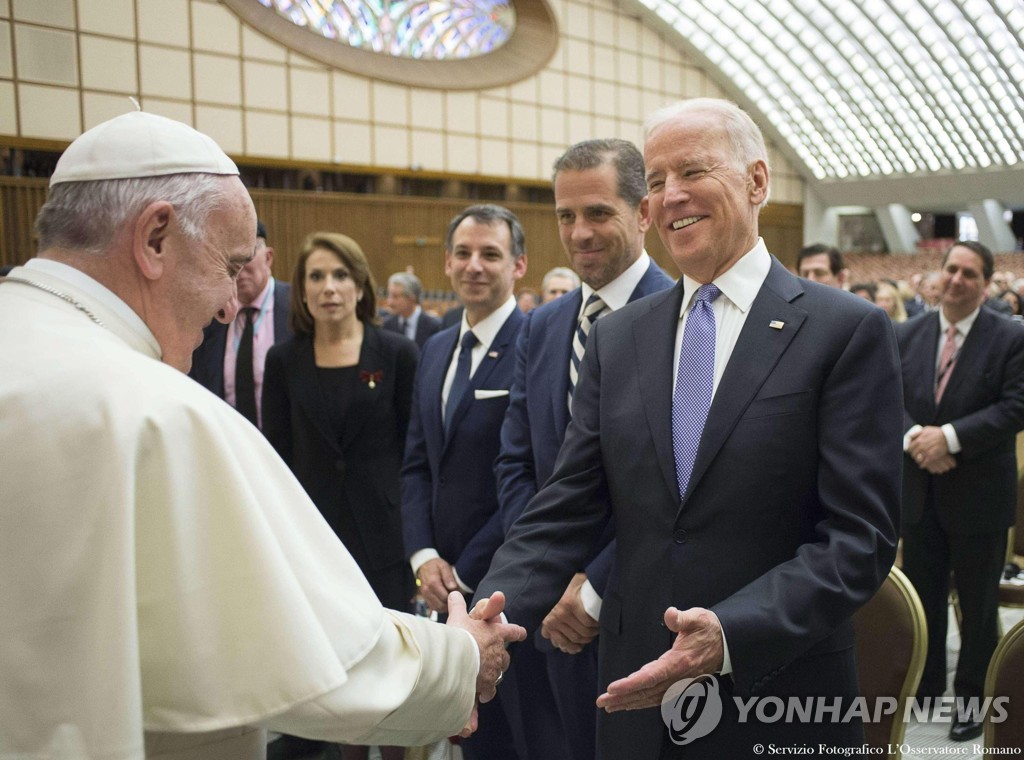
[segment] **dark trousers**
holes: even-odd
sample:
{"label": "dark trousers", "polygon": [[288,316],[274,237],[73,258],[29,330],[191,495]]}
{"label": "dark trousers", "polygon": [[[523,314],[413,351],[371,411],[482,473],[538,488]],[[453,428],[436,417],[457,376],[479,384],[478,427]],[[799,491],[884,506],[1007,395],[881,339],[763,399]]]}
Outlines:
{"label": "dark trousers", "polygon": [[946,643],[948,624],[948,598],[951,571],[962,614],[961,647],[954,680],[954,694],[967,697],[983,696],[985,678],[989,662],[998,640],[998,601],[999,581],[1005,558],[1007,531],[1003,529],[972,535],[950,534],[940,523],[933,508],[926,504],[920,522],[903,528],[903,569],[921,598],[928,628],[928,648],[924,671],[918,692],[919,696],[940,696],[947,690]]}
{"label": "dark trousers", "polygon": [[545,654],[539,652],[532,637],[510,647],[511,664],[499,689],[502,703],[520,757],[526,760],[566,760],[574,757],[563,724],[548,677]]}
{"label": "dark trousers", "polygon": [[501,703],[500,693],[492,701],[479,705],[478,720],[478,730],[469,738],[461,740],[460,744],[465,760],[522,760],[516,751],[514,740]]}
{"label": "dark trousers", "polygon": [[546,670],[569,745],[569,752],[565,757],[569,760],[594,760],[596,753],[596,727],[597,713],[596,700],[600,692],[598,686],[598,655],[599,637],[583,648],[579,654],[571,655],[555,650],[547,641]]}
{"label": "dark trousers", "polygon": [[[478,705],[478,730],[469,737],[460,741],[460,746],[465,760],[528,760],[519,756],[516,747],[516,743],[502,702],[504,682],[493,700]],[[442,614],[438,616],[439,623],[444,624],[447,620],[447,614]],[[471,603],[471,598],[467,598],[467,604]]]}

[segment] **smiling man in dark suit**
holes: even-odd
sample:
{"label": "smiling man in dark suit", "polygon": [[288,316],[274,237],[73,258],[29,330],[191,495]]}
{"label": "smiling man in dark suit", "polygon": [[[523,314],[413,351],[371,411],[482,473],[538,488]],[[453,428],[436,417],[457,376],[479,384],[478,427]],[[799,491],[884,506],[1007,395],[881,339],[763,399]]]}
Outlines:
{"label": "smiling man in dark suit", "polygon": [[[995,262],[989,249],[976,242],[958,242],[947,252],[942,265],[940,308],[896,327],[903,366],[905,447],[903,492],[904,569],[921,596],[929,630],[928,653],[918,693],[920,697],[941,697],[947,688],[946,645],[949,578],[952,570],[962,612],[961,647],[954,683],[956,697],[982,697],[988,664],[998,639],[998,591],[1009,526],[1015,521],[1017,474],[1015,439],[1024,422],[1024,328],[982,307]],[[951,738],[960,742],[975,738],[982,733],[981,716],[956,713],[950,729]]]}
{"label": "smiling man in dark suit", "polygon": [[[493,464],[498,451],[499,431],[507,406],[513,372],[515,339],[526,316],[515,306],[514,285],[527,271],[524,230],[511,211],[496,205],[474,205],[463,210],[450,222],[445,243],[445,271],[465,308],[462,322],[431,337],[423,347],[413,393],[413,401],[402,474],[402,513],[406,552],[429,608],[446,614],[448,594],[458,589],[469,595],[483,576],[504,535],[497,503]],[[530,760],[519,753],[499,698],[480,707],[480,730],[461,745],[467,760]]]}
{"label": "smiling man in dark suit", "polygon": [[[615,566],[601,606],[600,657],[603,713],[598,720],[598,754],[605,758],[750,757],[753,744],[861,746],[864,731],[857,722],[790,723],[742,721],[732,696],[854,698],[858,694],[850,617],[881,585],[895,556],[899,496],[900,378],[894,335],[884,313],[843,291],[798,279],[770,255],[758,234],[758,215],[768,196],[767,152],[759,130],[746,114],[728,101],[695,98],[656,113],[647,122],[645,156],[650,218],[683,276],[675,288],[628,304],[592,326],[574,395],[572,417],[552,476],[516,523],[476,593],[508,592],[508,617],[535,628],[585,559],[610,513],[615,519]],[[717,730],[685,746],[673,744],[657,708],[672,682],[718,672],[724,712]]]}
{"label": "smiling man in dark suit", "polygon": [[241,269],[237,279],[238,298],[240,307],[234,320],[228,325],[214,319],[204,330],[203,343],[194,351],[189,376],[236,408],[254,424],[259,425],[262,383],[266,353],[270,347],[292,336],[288,324],[290,288],[289,283],[276,281],[272,274],[274,250],[268,245],[266,228],[262,222],[257,222],[257,248],[253,259]]}
{"label": "smiling man in dark suit", "polygon": [[[671,287],[673,282],[644,251],[644,238],[649,225],[643,157],[631,142],[614,139],[584,141],[569,148],[554,164],[555,212],[562,244],[583,285],[531,314],[517,343],[515,384],[502,430],[502,448],[496,464],[502,518],[507,529],[520,516],[531,498],[549,478],[570,417],[569,400],[589,328],[594,321],[639,298]],[[581,565],[556,606],[546,616],[540,633],[552,643],[540,642],[558,711],[534,717],[533,725],[555,722],[551,730],[563,733],[569,758],[592,760],[595,755],[597,678],[597,620],[614,553],[609,527],[599,549]],[[513,677],[503,690],[507,699],[514,689],[527,701],[547,684],[520,684]],[[557,751],[557,743],[549,742],[532,753],[538,760]],[[523,656],[528,643],[520,647],[518,657]]]}

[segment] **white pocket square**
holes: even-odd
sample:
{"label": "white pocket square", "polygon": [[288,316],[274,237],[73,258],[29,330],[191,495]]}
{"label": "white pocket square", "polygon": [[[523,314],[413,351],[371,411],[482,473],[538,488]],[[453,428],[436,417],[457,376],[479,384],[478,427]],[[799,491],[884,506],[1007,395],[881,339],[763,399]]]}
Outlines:
{"label": "white pocket square", "polygon": [[479,389],[474,391],[474,396],[475,400],[483,400],[497,398],[509,395],[509,390],[485,390]]}

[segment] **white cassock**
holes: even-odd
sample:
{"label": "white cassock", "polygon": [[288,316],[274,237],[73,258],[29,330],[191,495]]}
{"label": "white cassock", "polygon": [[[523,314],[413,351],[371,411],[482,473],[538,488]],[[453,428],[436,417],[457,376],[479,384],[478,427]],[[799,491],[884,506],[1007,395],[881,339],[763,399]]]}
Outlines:
{"label": "white cassock", "polygon": [[68,296],[88,312],[50,292],[18,282],[0,283],[0,758],[125,760],[144,757],[259,758],[266,729],[357,744],[416,745],[460,732],[473,705],[479,653],[468,633],[382,608],[351,557],[263,436],[231,407],[159,359],[159,346],[143,322],[113,294],[77,270],[39,259],[10,273]]}

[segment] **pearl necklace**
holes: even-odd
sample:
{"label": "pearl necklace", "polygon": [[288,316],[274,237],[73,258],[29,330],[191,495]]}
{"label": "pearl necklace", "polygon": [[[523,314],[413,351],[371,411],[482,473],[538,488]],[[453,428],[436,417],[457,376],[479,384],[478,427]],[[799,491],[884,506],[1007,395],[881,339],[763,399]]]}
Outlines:
{"label": "pearl necklace", "polygon": [[58,297],[70,304],[90,318],[97,325],[103,327],[103,322],[97,317],[95,313],[83,304],[71,296],[52,287],[28,280],[17,277],[8,277],[4,278],[0,278],[0,282],[14,282],[30,286]]}

